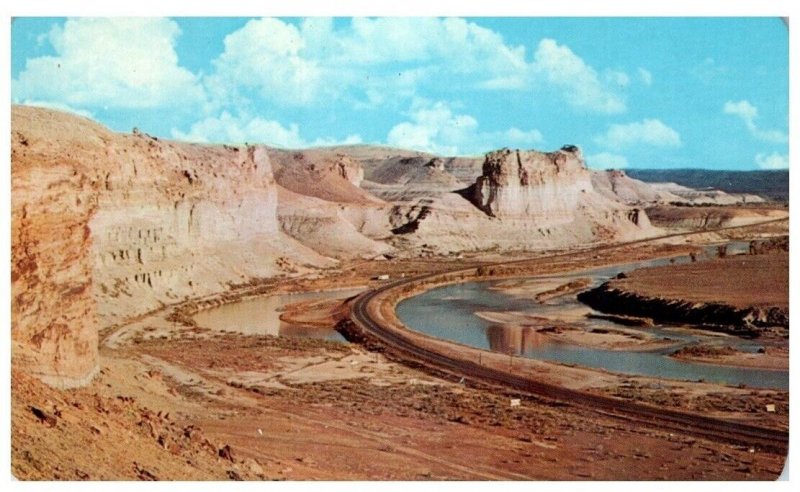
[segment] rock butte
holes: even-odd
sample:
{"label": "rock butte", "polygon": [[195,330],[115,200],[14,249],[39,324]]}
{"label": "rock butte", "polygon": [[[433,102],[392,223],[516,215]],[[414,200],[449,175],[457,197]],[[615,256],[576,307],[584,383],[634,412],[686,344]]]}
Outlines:
{"label": "rock butte", "polygon": [[717,191],[716,195],[674,186],[653,187],[619,172],[589,171],[578,148],[570,145],[551,153],[503,149],[479,158],[450,158],[403,150],[362,146],[289,151],[258,145],[202,145],[161,140],[135,130],[132,134],[115,133],[87,119],[46,109],[13,105],[11,154],[12,224],[12,345],[16,364],[50,384],[61,387],[77,386],[90,381],[98,366],[98,330],[166,305],[216,292],[255,279],[300,274],[335,265],[340,259],[455,254],[464,251],[539,250],[641,238],[660,234],[641,207],[647,203],[741,200]]}

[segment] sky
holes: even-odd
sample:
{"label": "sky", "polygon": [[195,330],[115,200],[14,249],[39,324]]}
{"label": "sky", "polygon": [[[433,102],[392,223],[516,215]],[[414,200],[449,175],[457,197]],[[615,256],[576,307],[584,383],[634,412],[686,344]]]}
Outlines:
{"label": "sky", "polygon": [[744,170],[788,168],[788,31],[781,19],[768,17],[682,18],[537,18],[515,17],[490,18],[398,17],[376,18],[17,18],[11,24],[11,103],[38,105],[70,111],[94,119],[116,131],[129,132],[135,127],[162,138],[214,143],[261,143],[288,148],[348,144],[378,144],[450,155],[478,155],[503,147],[550,151],[569,143],[580,146],[591,168],[699,168]]}

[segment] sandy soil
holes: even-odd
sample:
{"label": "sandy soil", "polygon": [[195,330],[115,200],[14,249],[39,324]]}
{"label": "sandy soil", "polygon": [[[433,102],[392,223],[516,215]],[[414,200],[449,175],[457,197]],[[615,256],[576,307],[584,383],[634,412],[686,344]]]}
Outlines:
{"label": "sandy soil", "polygon": [[742,255],[716,259],[711,261],[640,269],[630,273],[627,278],[612,280],[612,286],[628,291],[633,291],[645,296],[687,300],[693,302],[716,302],[743,308],[754,306],[775,306],[788,309],[789,299],[789,255],[785,252],[776,252],[771,254],[759,255]]}
{"label": "sandy soil", "polygon": [[[487,480],[562,479],[772,479],[780,473],[783,457],[682,435],[645,428],[545,399],[531,399],[500,389],[475,388],[426,375],[354,346],[315,340],[208,333],[204,336],[184,336],[168,341],[138,339],[124,350],[104,350],[102,375],[88,388],[60,393],[15,372],[13,402],[12,469],[20,479],[274,479]],[[521,399],[520,407],[510,406],[513,398]]]}

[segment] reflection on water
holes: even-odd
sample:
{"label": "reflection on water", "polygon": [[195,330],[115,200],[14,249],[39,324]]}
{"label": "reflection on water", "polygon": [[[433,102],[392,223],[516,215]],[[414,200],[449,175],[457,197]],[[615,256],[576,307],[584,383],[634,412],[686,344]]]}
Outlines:
{"label": "reflection on water", "polygon": [[506,325],[491,325],[486,330],[486,334],[489,346],[492,351],[515,355],[527,353],[548,343],[548,338],[540,333],[535,328]]}
{"label": "reflection on water", "polygon": [[280,315],[286,306],[294,303],[348,298],[362,292],[362,288],[292,294],[285,294],[261,297],[224,305],[197,313],[194,318],[199,326],[221,331],[229,331],[252,335],[274,335],[309,338],[318,338],[345,342],[344,338],[331,327],[327,328],[289,324],[280,320]]}
{"label": "reflection on water", "polygon": [[[606,369],[613,372],[687,380],[702,380],[726,384],[745,384],[749,386],[788,389],[788,371],[761,370],[693,363],[667,357],[679,347],[696,342],[713,345],[728,345],[742,351],[754,352],[760,348],[757,341],[743,339],[671,325],[659,325],[647,328],[637,328],[645,335],[668,339],[674,342],[669,348],[646,352],[605,350],[552,342],[535,327],[527,326],[500,325],[476,316],[475,312],[518,312],[547,319],[588,331],[595,329],[637,329],[602,319],[589,319],[584,315],[592,311],[571,295],[563,296],[541,304],[534,300],[536,293],[551,287],[554,281],[565,283],[576,278],[592,278],[592,288],[621,272],[648,266],[657,266],[671,263],[670,259],[658,259],[561,275],[534,277],[515,282],[509,294],[503,287],[510,287],[508,280],[473,282],[439,287],[401,301],[395,310],[399,318],[407,327],[438,337],[493,351],[539,359]],[[728,246],[729,255],[747,251],[747,242],[736,242]],[[716,246],[708,247],[706,257],[715,256]],[[675,264],[692,261],[687,257],[674,259]]]}

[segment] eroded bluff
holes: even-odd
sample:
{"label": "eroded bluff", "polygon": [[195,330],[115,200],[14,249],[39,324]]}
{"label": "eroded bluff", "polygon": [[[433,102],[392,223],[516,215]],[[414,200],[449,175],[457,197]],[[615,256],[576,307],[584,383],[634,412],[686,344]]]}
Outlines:
{"label": "eroded bluff", "polygon": [[12,339],[15,361],[46,381],[61,387],[76,386],[90,379],[97,367],[98,328],[179,300],[218,291],[253,278],[273,276],[297,269],[298,265],[321,266],[330,261],[282,233],[277,218],[277,188],[265,147],[204,146],[162,141],[142,133],[116,134],[88,120],[55,111],[28,107],[12,107]]}
{"label": "eroded bluff", "polygon": [[570,222],[574,219],[581,194],[592,191],[591,175],[585,165],[580,150],[573,146],[566,146],[559,150],[549,153],[504,149],[487,154],[483,166],[483,174],[477,179],[474,189],[474,202],[490,216],[499,217],[519,218],[523,217],[533,219],[542,226],[555,225]]}

